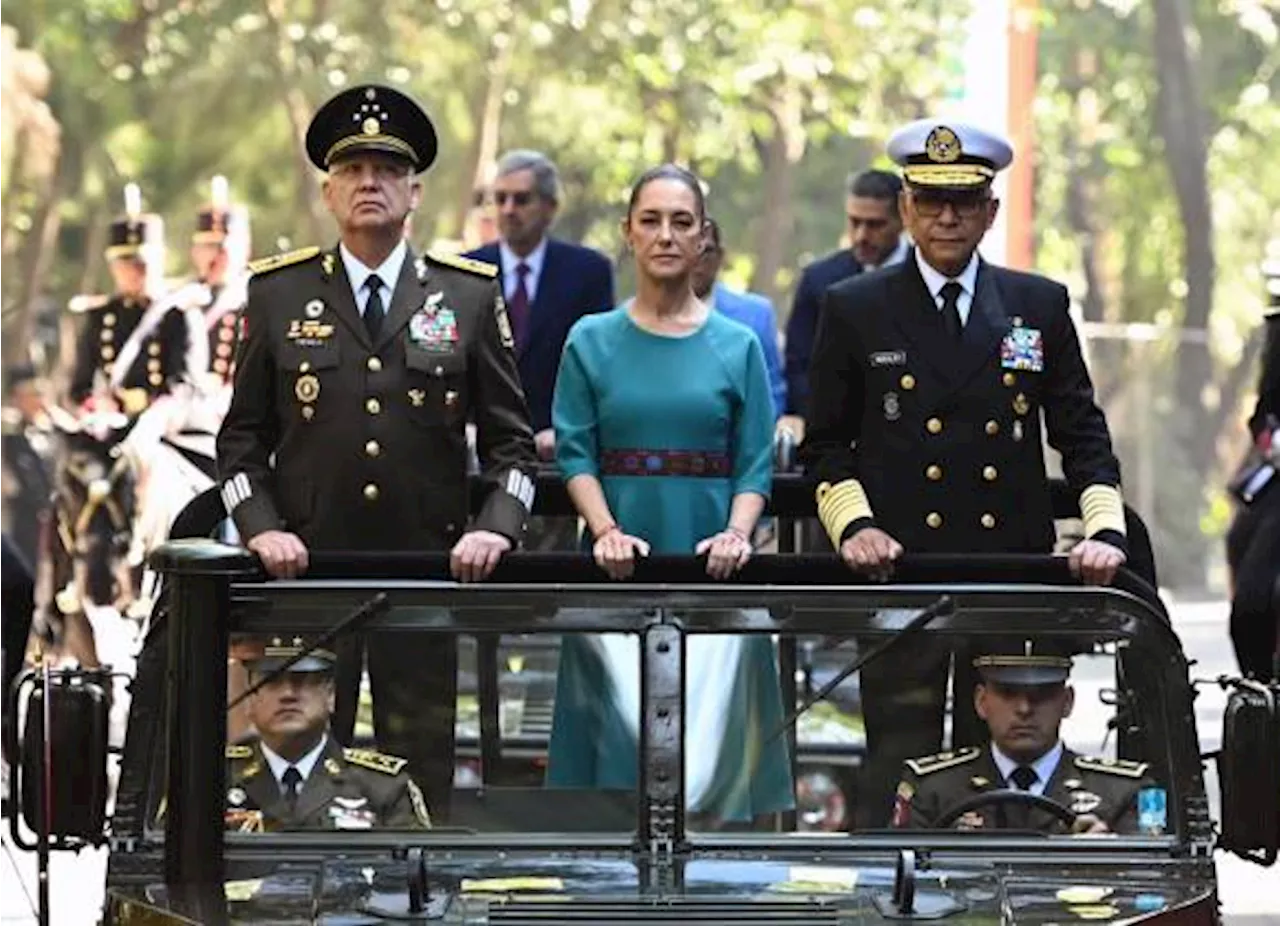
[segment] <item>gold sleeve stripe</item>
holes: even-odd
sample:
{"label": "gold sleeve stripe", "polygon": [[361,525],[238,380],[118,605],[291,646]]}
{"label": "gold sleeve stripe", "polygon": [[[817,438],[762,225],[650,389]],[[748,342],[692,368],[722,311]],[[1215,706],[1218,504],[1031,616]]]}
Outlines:
{"label": "gold sleeve stripe", "polygon": [[1114,530],[1122,535],[1126,535],[1126,527],[1123,498],[1118,487],[1098,484],[1086,487],[1080,496],[1080,506],[1083,519],[1085,536],[1090,537],[1103,530]]}
{"label": "gold sleeve stripe", "polygon": [[859,481],[855,479],[848,479],[833,485],[824,482],[819,486],[815,494],[819,518],[836,548],[839,546],[841,535],[850,523],[861,518],[872,518],[873,514],[865,492]]}

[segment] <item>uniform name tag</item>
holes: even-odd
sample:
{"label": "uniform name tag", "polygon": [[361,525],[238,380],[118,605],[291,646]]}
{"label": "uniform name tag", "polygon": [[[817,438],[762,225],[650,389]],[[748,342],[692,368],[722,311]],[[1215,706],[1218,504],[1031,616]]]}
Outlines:
{"label": "uniform name tag", "polygon": [[1038,328],[1014,327],[1004,337],[1001,348],[1001,364],[1002,368],[1033,372],[1042,372],[1044,368],[1044,354],[1042,333]]}
{"label": "uniform name tag", "polygon": [[869,354],[869,362],[872,367],[880,367],[905,365],[907,361],[907,357],[905,351],[880,351]]}

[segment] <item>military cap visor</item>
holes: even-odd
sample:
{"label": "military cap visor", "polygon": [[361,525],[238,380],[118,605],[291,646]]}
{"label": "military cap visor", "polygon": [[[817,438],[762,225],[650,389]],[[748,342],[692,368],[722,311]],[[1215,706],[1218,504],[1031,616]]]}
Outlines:
{"label": "military cap visor", "polygon": [[997,173],[1012,163],[1013,151],[1008,141],[996,134],[965,122],[923,119],[911,123],[895,132],[888,142],[887,153],[903,170],[903,178],[910,186],[927,189],[964,190],[979,188],[991,183]]}
{"label": "military cap visor", "polygon": [[[289,645],[274,642],[264,648],[260,656],[244,660],[246,666],[252,674],[263,675],[278,671],[292,659],[307,649],[306,645],[296,642]],[[336,655],[331,651],[317,648],[309,652],[301,659],[287,668],[287,674],[298,673],[333,673],[336,663]]]}
{"label": "military cap visor", "polygon": [[427,169],[436,159],[438,143],[434,125],[419,105],[406,95],[388,87],[377,85],[360,85],[343,91],[324,104],[313,118],[306,135],[306,149],[311,162],[322,170],[347,157],[369,152],[379,152],[404,159],[417,173]]}

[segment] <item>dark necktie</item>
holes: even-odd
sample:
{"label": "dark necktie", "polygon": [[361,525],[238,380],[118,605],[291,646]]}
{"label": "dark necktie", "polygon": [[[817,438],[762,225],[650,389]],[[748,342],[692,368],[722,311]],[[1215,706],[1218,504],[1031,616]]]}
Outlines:
{"label": "dark necktie", "polygon": [[371,341],[376,341],[381,330],[385,310],[380,294],[383,284],[378,274],[372,274],[366,280],[365,287],[369,290],[369,294],[364,313],[364,322]]}
{"label": "dark necktie", "polygon": [[517,284],[510,300],[509,315],[515,341],[517,345],[523,345],[527,332],[529,313],[529,298],[526,281],[530,268],[526,263],[521,262],[516,266]]}
{"label": "dark necktie", "polygon": [[960,339],[963,328],[958,309],[958,301],[963,290],[959,283],[953,280],[946,283],[941,290],[943,301],[941,312],[944,326],[949,336],[954,340]]}
{"label": "dark necktie", "polygon": [[296,807],[302,776],[300,772],[296,767],[291,765],[285,771],[282,776],[282,781],[285,787],[285,799],[291,813]]}
{"label": "dark necktie", "polygon": [[1011,773],[1010,778],[1019,791],[1028,791],[1037,782],[1039,777],[1036,771],[1032,767],[1026,766],[1019,766]]}

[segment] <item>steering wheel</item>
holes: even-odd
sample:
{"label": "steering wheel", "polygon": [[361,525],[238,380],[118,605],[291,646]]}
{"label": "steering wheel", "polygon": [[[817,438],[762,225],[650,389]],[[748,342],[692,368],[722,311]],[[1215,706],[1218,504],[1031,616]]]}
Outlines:
{"label": "steering wheel", "polygon": [[1012,789],[1001,789],[982,792],[955,803],[944,810],[933,824],[936,829],[948,829],[964,814],[978,807],[996,804],[1024,804],[1046,811],[1070,829],[1079,815],[1057,800],[1027,791]]}

